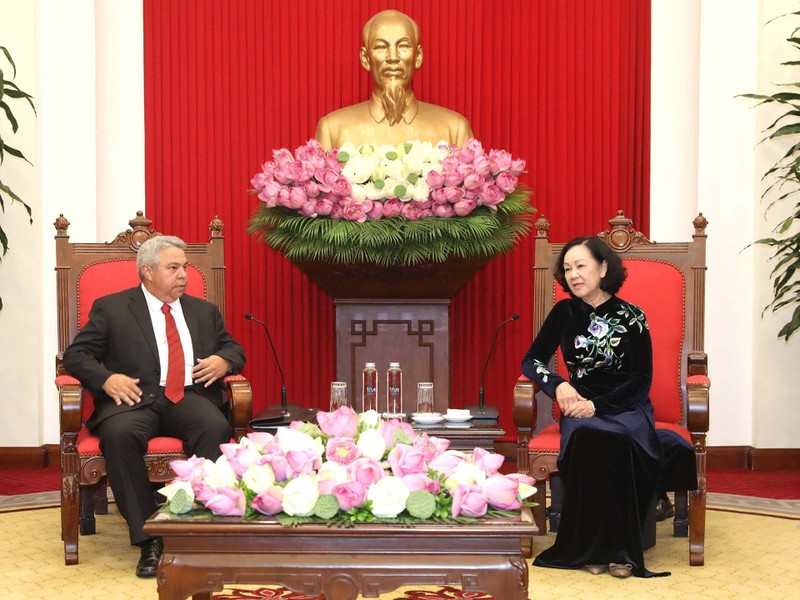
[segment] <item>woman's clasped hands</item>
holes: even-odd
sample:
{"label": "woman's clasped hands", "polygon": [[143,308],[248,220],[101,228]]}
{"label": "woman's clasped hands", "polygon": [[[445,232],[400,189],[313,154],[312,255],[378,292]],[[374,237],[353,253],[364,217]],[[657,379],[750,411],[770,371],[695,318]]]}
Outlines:
{"label": "woman's clasped hands", "polygon": [[556,387],[556,400],[558,403],[562,414],[569,417],[576,418],[593,417],[596,411],[594,403],[580,395],[570,383],[563,382]]}

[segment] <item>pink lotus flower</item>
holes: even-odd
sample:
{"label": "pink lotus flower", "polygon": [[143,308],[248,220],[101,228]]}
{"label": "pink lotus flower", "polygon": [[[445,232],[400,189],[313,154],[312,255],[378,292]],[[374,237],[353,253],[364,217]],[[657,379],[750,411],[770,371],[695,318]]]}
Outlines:
{"label": "pink lotus flower", "polygon": [[317,199],[315,203],[315,212],[319,215],[327,216],[331,214],[333,210],[334,205],[332,201],[329,197],[325,196]]}
{"label": "pink lotus flower", "polygon": [[351,480],[359,482],[367,489],[386,475],[380,463],[373,459],[364,458],[360,458],[348,465],[348,474]]}
{"label": "pink lotus flower", "polygon": [[367,205],[368,202],[371,209],[371,201],[367,200],[363,203],[353,201],[343,209],[343,218],[346,220],[362,223],[366,222],[368,214]]}
{"label": "pink lotus flower", "polygon": [[424,455],[426,461],[431,461],[437,456],[445,452],[449,447],[451,442],[448,439],[436,437],[429,437],[428,434],[423,432],[423,433],[417,436],[413,443],[414,447],[421,451]]}
{"label": "pink lotus flower", "polygon": [[306,193],[306,196],[310,199],[315,199],[319,196],[320,192],[319,184],[314,181],[308,181],[302,186]]}
{"label": "pink lotus flower", "polygon": [[460,484],[453,492],[452,515],[454,518],[460,515],[471,517],[481,517],[485,515],[488,509],[488,501],[485,495],[477,485],[471,484]]}
{"label": "pink lotus flower", "polygon": [[394,198],[388,200],[383,203],[382,213],[384,218],[390,218],[395,217],[399,215],[401,210],[401,205],[400,201]]}
{"label": "pink lotus flower", "polygon": [[213,514],[220,516],[244,516],[245,508],[245,496],[243,490],[239,489],[219,488],[215,494],[204,503],[206,508],[212,511]]}
{"label": "pink lotus flower", "polygon": [[343,406],[332,412],[327,412],[321,411],[317,413],[317,421],[320,428],[324,433],[330,437],[349,437],[354,438],[358,430],[359,422],[359,416],[353,409],[348,406]]}
{"label": "pink lotus flower", "polygon": [[308,197],[304,187],[291,187],[289,194],[289,204],[288,208],[299,209],[308,201]]}
{"label": "pink lotus flower", "polygon": [[397,419],[392,419],[390,420],[381,422],[378,429],[386,442],[387,449],[393,448],[396,444],[396,432],[403,432],[407,437],[409,442],[413,442],[415,435],[413,428],[409,423],[402,422]]}
{"label": "pink lotus flower", "polygon": [[243,447],[239,444],[220,444],[220,449],[223,455],[225,455],[229,464],[237,476],[241,477],[244,473],[251,465],[258,464],[262,455],[255,448],[249,447]]}
{"label": "pink lotus flower", "polygon": [[337,499],[340,510],[347,511],[354,507],[359,507],[363,505],[366,499],[367,489],[363,484],[357,481],[351,481],[346,483],[336,485],[331,492]]}
{"label": "pink lotus flower", "polygon": [[449,218],[455,216],[455,211],[452,205],[448,204],[435,204],[432,209],[434,216],[445,218]]}
{"label": "pink lotus flower", "polygon": [[292,154],[289,150],[284,148],[285,149],[279,149],[273,150],[273,161],[275,166],[278,167],[284,166],[293,160]]}
{"label": "pink lotus flower", "polygon": [[523,173],[525,168],[526,162],[521,159],[514,159],[512,163],[510,171],[513,175],[518,176]]}
{"label": "pink lotus flower", "polygon": [[453,207],[456,215],[461,216],[466,216],[473,212],[477,206],[477,202],[474,200],[470,200],[464,199],[456,203],[455,203]]}
{"label": "pink lotus flower", "polygon": [[517,481],[500,474],[494,474],[485,481],[483,488],[487,499],[490,505],[500,510],[513,510],[521,508],[521,504],[517,497],[519,485]]}
{"label": "pink lotus flower", "polygon": [[205,503],[216,494],[216,490],[203,481],[192,482],[192,488],[195,498],[198,502]]}
{"label": "pink lotus flower", "polygon": [[344,465],[348,465],[358,458],[358,449],[353,439],[348,437],[335,437],[329,439],[326,448],[326,459]]}
{"label": "pink lotus flower", "polygon": [[210,469],[213,469],[213,461],[211,461],[208,469],[205,465],[207,459],[194,455],[185,460],[178,460],[170,461],[169,465],[178,479],[190,482],[200,481]]}
{"label": "pink lotus flower", "polygon": [[257,446],[259,450],[266,452],[270,449],[278,448],[277,442],[272,434],[264,432],[250,432],[245,436]]}
{"label": "pink lotus flower", "polygon": [[[444,178],[443,174],[434,170],[430,170],[426,176],[426,180],[431,190],[440,189],[444,184]],[[260,187],[253,180],[254,187]]]}
{"label": "pink lotus flower", "polygon": [[485,178],[491,176],[491,165],[489,157],[485,155],[482,155],[475,158],[472,165],[475,173],[480,176]]}
{"label": "pink lotus flower", "polygon": [[535,481],[533,477],[526,475],[522,473],[515,472],[506,474],[505,477],[515,480],[519,483],[524,484],[531,486],[535,486]]}
{"label": "pink lotus flower", "polygon": [[380,220],[383,216],[383,205],[378,201],[370,203],[372,204],[371,209],[367,212],[367,216],[369,220]]}
{"label": "pink lotus flower", "polygon": [[510,170],[512,163],[512,157],[510,153],[504,150],[494,149],[490,151],[488,156],[490,164],[490,169],[492,174],[497,175],[502,172]]}
{"label": "pink lotus flower", "polygon": [[401,210],[401,215],[407,219],[413,221],[428,216],[432,216],[433,212],[431,210],[422,208],[418,203],[414,202],[403,203]]}
{"label": "pink lotus flower", "polygon": [[424,453],[415,447],[404,444],[398,444],[389,452],[388,461],[393,474],[397,477],[402,477],[409,474],[426,474],[428,471]]}
{"label": "pink lotus flower", "polygon": [[456,466],[465,460],[465,455],[458,451],[448,450],[431,460],[429,463],[430,468],[447,477],[451,475]]}
{"label": "pink lotus flower", "polygon": [[301,475],[308,475],[315,469],[319,467],[318,455],[314,449],[308,448],[303,449],[293,450],[286,453],[286,458],[288,465],[286,471],[287,478],[292,478]]}
{"label": "pink lotus flower", "polygon": [[315,173],[315,177],[319,184],[320,191],[325,192],[331,192],[339,177],[339,172],[329,168],[325,168]]}
{"label": "pink lotus flower", "polygon": [[511,193],[515,190],[518,184],[518,178],[510,173],[508,172],[503,172],[498,175],[496,179],[496,184],[499,189],[506,194]]}
{"label": "pink lotus flower", "polygon": [[331,187],[331,192],[337,196],[344,198],[351,196],[352,190],[350,182],[342,175],[338,175],[334,181]]}
{"label": "pink lotus flower", "polygon": [[403,475],[402,480],[411,492],[421,490],[427,491],[435,495],[439,494],[440,490],[440,482],[431,478],[425,474],[419,473]]}
{"label": "pink lotus flower", "polygon": [[271,516],[281,512],[282,508],[283,487],[273,485],[260,493],[254,498],[251,504],[253,509],[265,515]]}
{"label": "pink lotus flower", "polygon": [[499,454],[491,453],[482,448],[475,448],[472,453],[472,462],[487,474],[487,476],[490,476],[497,472],[504,462],[504,456]]}
{"label": "pink lotus flower", "polygon": [[495,184],[487,182],[480,189],[479,196],[481,204],[490,208],[496,211],[496,205],[502,202],[505,198],[505,193]]}
{"label": "pink lotus flower", "polygon": [[289,466],[288,461],[280,448],[276,446],[275,448],[270,448],[269,452],[265,452],[260,461],[259,464],[263,465],[266,464],[272,468],[276,481],[284,481],[287,479]]}

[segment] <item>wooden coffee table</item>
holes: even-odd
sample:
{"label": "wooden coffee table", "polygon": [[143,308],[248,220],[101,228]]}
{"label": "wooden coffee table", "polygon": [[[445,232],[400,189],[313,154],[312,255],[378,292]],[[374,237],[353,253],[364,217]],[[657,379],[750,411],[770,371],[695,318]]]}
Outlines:
{"label": "wooden coffee table", "polygon": [[211,600],[212,592],[222,590],[225,584],[278,584],[309,596],[324,594],[327,600],[354,600],[360,594],[367,598],[374,598],[405,585],[454,585],[469,591],[481,591],[499,600],[528,600],[528,567],[521,551],[521,542],[538,532],[527,508],[518,519],[483,520],[465,524],[422,523],[411,525],[387,524],[361,524],[351,528],[329,527],[323,524],[305,524],[295,527],[283,527],[271,518],[247,521],[239,518],[190,518],[158,513],[143,526],[147,535],[164,537],[164,551],[158,569],[158,593],[161,600],[182,600],[190,596],[196,600]]}

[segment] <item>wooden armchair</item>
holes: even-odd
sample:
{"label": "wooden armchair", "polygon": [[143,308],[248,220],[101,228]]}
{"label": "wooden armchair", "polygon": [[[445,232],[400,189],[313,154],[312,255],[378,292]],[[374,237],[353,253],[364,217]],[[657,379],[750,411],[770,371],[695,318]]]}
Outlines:
{"label": "wooden armchair", "polygon": [[[66,373],[61,361],[65,349],[88,319],[89,310],[97,297],[135,286],[139,283],[136,262],[137,249],[151,237],[162,235],[149,228],[152,222],[140,211],[129,223],[131,228],[119,234],[113,241],[106,243],[70,243],[67,231],[70,222],[62,215],[55,221],[57,258],[56,263],[58,303],[58,355],[56,359],[56,382],[60,401],[61,531],[67,565],[78,564],[78,530],[82,536],[95,534],[95,513],[107,514],[106,475],[105,462],[99,448],[99,439],[88,431],[84,423],[92,413],[93,405],[92,397],[77,380]],[[185,251],[189,262],[189,280],[187,293],[215,302],[224,318],[225,310],[223,224],[216,216],[210,224],[211,236],[209,243],[189,244]],[[235,375],[225,378],[224,385],[229,397],[228,415],[236,440],[244,435],[252,413],[250,384],[244,377]],[[181,439],[158,437],[150,441],[145,459],[151,482],[166,482],[174,477],[169,467],[169,461],[184,458]]]}
{"label": "wooden armchair", "polygon": [[[709,424],[709,386],[704,340],[705,229],[707,222],[701,213],[694,221],[693,242],[653,243],[631,226],[633,222],[620,212],[609,222],[610,228],[597,235],[620,255],[628,272],[628,278],[620,292],[621,297],[641,307],[647,316],[653,344],[653,380],[650,395],[655,411],[656,426],[660,436],[667,430],[677,433],[694,447],[697,472],[697,489],[689,491],[688,529],[691,565],[703,565],[706,494],[706,455],[705,442]],[[540,533],[545,535],[545,482],[557,469],[556,463],[560,441],[558,405],[545,395],[527,378],[521,377],[516,384],[514,394],[514,419],[518,432],[518,470],[531,474],[537,481],[535,520]],[[534,275],[534,334],[538,331],[552,306],[567,295],[554,280],[553,267],[564,244],[552,244],[546,235],[551,224],[541,217],[535,224],[537,230]],[[687,534],[685,493],[676,492],[675,536]],[[560,352],[551,367],[562,373],[567,371]]]}

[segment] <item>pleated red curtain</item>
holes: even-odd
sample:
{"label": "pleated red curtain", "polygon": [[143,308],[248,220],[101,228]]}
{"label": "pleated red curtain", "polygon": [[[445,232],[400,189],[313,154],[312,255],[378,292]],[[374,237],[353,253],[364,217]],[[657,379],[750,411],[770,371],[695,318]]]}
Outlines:
{"label": "pleated red curtain", "polygon": [[[560,240],[601,230],[619,208],[646,234],[649,222],[650,0],[639,0],[311,0],[144,0],[144,37],[147,213],[161,230],[192,240],[204,239],[214,214],[226,223],[228,329],[244,344],[249,360],[245,373],[253,383],[256,411],[279,400],[280,380],[261,330],[242,319],[247,311],[269,324],[286,375],[290,401],[309,406],[326,406],[328,383],[335,377],[333,302],[290,263],[246,233],[247,221],[259,202],[247,193],[250,178],[276,147],[296,147],[313,136],[317,119],[331,110],[368,98],[371,83],[357,62],[361,26],[373,13],[390,7],[409,13],[420,25],[425,59],[414,81],[417,97],[464,113],[486,148],[503,148],[527,160],[528,172],[521,180],[534,190],[533,205],[552,222],[551,238]],[[532,336],[532,289],[533,241],[531,236],[508,255],[494,260],[453,299],[451,310],[452,347],[451,392],[454,407],[476,402],[481,369],[497,324],[516,311],[523,317],[503,331],[485,378],[486,400],[501,407],[501,423],[511,432],[511,395],[521,359]]]}

